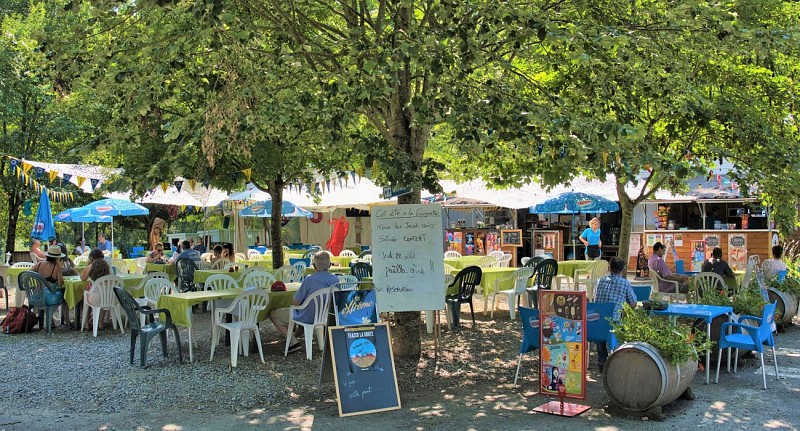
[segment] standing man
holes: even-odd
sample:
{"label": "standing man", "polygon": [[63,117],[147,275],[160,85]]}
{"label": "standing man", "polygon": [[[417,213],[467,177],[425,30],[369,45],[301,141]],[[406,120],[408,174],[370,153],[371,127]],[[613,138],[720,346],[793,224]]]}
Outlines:
{"label": "standing man", "polygon": [[648,266],[651,271],[655,271],[663,280],[677,281],[680,283],[679,292],[675,292],[674,284],[659,281],[658,291],[661,293],[688,293],[688,285],[690,277],[676,274],[672,274],[670,270],[664,261],[663,256],[666,251],[666,246],[660,242],[656,242],[653,246],[653,252],[648,261]]}
{"label": "standing man", "polygon": [[108,251],[110,254],[112,250],[112,245],[110,241],[106,239],[106,237],[104,233],[100,233],[98,236],[98,243],[97,248],[102,251]]}
{"label": "standing man", "polygon": [[[637,303],[637,299],[630,283],[625,277],[626,264],[625,261],[618,257],[612,257],[609,263],[609,268],[610,274],[603,277],[598,281],[595,298],[595,302],[609,302],[614,304],[613,321],[618,322],[621,318],[622,304],[626,302],[634,309]],[[598,366],[601,372],[608,356],[608,348],[607,343],[603,342],[597,343],[598,361]]]}
{"label": "standing man", "polygon": [[[293,305],[297,306],[301,305],[306,298],[320,289],[328,289],[338,283],[339,279],[328,271],[331,265],[330,256],[326,251],[320,251],[314,254],[312,261],[312,265],[315,269],[314,273],[305,277],[299,289],[295,294],[293,298]],[[289,323],[291,319],[305,323],[314,323],[315,310],[312,303],[309,306],[301,310],[296,310],[292,316],[290,308],[282,308],[271,311],[269,315],[270,319],[277,329],[286,337]],[[289,352],[294,352],[301,349],[301,344],[292,333]]]}

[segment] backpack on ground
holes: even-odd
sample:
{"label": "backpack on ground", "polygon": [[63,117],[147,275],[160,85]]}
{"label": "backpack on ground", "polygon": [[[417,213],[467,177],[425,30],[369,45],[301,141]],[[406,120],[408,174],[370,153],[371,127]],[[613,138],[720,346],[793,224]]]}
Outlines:
{"label": "backpack on ground", "polygon": [[26,304],[21,307],[12,307],[0,325],[0,332],[7,334],[16,334],[30,331],[37,323],[38,319],[35,313],[30,310]]}

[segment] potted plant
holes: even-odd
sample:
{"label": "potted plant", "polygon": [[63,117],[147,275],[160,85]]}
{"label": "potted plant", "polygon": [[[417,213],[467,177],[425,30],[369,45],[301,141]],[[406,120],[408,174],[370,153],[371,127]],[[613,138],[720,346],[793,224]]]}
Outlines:
{"label": "potted plant", "polygon": [[791,324],[792,318],[798,313],[798,301],[800,298],[800,279],[793,275],[788,275],[782,282],[777,280],[777,278],[772,279],[767,283],[769,302],[777,301],[776,316],[775,321],[781,331],[785,325]]}
{"label": "potted plant", "polygon": [[661,407],[675,400],[686,391],[697,370],[699,355],[703,355],[711,348],[712,342],[701,332],[694,333],[691,326],[677,319],[661,316],[650,315],[643,309],[632,309],[626,303],[623,307],[623,318],[618,322],[612,322],[613,331],[621,344],[607,360],[603,373],[604,385],[611,399],[613,405],[626,411],[645,412],[658,418],[662,416]]}

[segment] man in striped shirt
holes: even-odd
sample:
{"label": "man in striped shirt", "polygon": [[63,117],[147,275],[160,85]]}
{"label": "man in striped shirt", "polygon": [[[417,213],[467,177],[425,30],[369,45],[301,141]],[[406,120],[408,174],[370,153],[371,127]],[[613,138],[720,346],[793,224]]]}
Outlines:
{"label": "man in striped shirt", "polygon": [[[635,307],[637,302],[636,296],[629,281],[625,277],[625,273],[626,265],[625,261],[618,257],[613,257],[609,263],[609,268],[610,274],[603,277],[598,281],[595,297],[595,302],[609,302],[614,304],[613,321],[619,321],[623,302],[627,302],[631,307]],[[598,365],[601,371],[608,356],[608,348],[607,343],[603,342],[597,343],[598,359]]]}

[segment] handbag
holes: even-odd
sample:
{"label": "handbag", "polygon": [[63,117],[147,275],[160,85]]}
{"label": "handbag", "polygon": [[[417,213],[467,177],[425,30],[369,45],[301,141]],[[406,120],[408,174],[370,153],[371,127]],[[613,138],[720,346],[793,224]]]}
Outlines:
{"label": "handbag", "polygon": [[599,245],[588,245],[587,248],[587,256],[590,258],[596,258],[600,256],[600,249]]}
{"label": "handbag", "polygon": [[7,334],[13,334],[22,333],[30,330],[37,324],[38,320],[37,315],[31,311],[26,304],[21,307],[12,307],[5,318],[0,325],[0,332]]}

